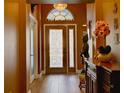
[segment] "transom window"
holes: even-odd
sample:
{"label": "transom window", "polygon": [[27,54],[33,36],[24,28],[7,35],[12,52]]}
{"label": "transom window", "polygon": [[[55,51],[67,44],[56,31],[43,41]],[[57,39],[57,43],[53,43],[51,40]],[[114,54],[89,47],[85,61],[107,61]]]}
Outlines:
{"label": "transom window", "polygon": [[51,10],[47,17],[47,20],[52,21],[70,21],[74,20],[74,18],[71,12],[67,9],[61,10],[61,11],[56,9],[52,9],[54,10]]}

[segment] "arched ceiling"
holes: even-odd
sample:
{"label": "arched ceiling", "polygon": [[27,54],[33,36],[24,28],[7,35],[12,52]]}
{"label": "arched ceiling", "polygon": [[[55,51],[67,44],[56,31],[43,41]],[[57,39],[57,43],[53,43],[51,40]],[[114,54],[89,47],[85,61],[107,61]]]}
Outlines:
{"label": "arched ceiling", "polygon": [[94,0],[27,0],[28,3],[35,4],[48,4],[61,3],[74,4],[87,3],[92,3],[96,1]]}

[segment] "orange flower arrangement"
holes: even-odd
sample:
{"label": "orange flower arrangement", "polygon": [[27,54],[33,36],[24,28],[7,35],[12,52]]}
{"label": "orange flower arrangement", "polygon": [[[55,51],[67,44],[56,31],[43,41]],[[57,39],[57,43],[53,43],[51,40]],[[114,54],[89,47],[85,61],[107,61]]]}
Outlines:
{"label": "orange flower arrangement", "polygon": [[104,37],[110,34],[110,32],[108,24],[103,21],[97,21],[96,23],[96,27],[94,33],[96,37]]}

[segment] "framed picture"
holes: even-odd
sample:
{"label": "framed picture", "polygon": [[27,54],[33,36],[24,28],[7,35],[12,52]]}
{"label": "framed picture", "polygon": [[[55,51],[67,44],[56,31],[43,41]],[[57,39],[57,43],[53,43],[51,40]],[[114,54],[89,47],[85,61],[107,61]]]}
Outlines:
{"label": "framed picture", "polygon": [[120,34],[118,30],[117,28],[117,30],[114,34],[115,44],[119,44],[120,42]]}
{"label": "framed picture", "polygon": [[114,26],[114,38],[115,44],[119,44],[120,42],[120,33],[119,28],[120,30],[119,24],[119,20],[117,16],[118,10],[118,6],[116,1],[114,4],[113,12],[114,16],[113,22]]}
{"label": "framed picture", "polygon": [[117,30],[119,28],[118,23],[118,18],[114,18],[114,29]]}
{"label": "framed picture", "polygon": [[115,44],[119,44],[120,42],[120,33],[119,29],[118,18],[116,16],[114,19],[114,34]]}
{"label": "framed picture", "polygon": [[116,1],[114,4],[113,13],[116,14],[117,14],[118,10],[118,6]]}

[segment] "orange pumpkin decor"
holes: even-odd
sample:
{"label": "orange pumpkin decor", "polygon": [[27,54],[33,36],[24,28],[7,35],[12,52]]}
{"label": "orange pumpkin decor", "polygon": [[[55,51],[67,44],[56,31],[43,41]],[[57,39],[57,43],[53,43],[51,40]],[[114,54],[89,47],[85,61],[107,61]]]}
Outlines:
{"label": "orange pumpkin decor", "polygon": [[99,47],[97,52],[95,56],[94,57],[95,61],[100,62],[104,62],[104,63],[108,62],[112,62],[113,60],[113,56],[111,52],[111,48],[108,44],[106,47],[101,46]]}

